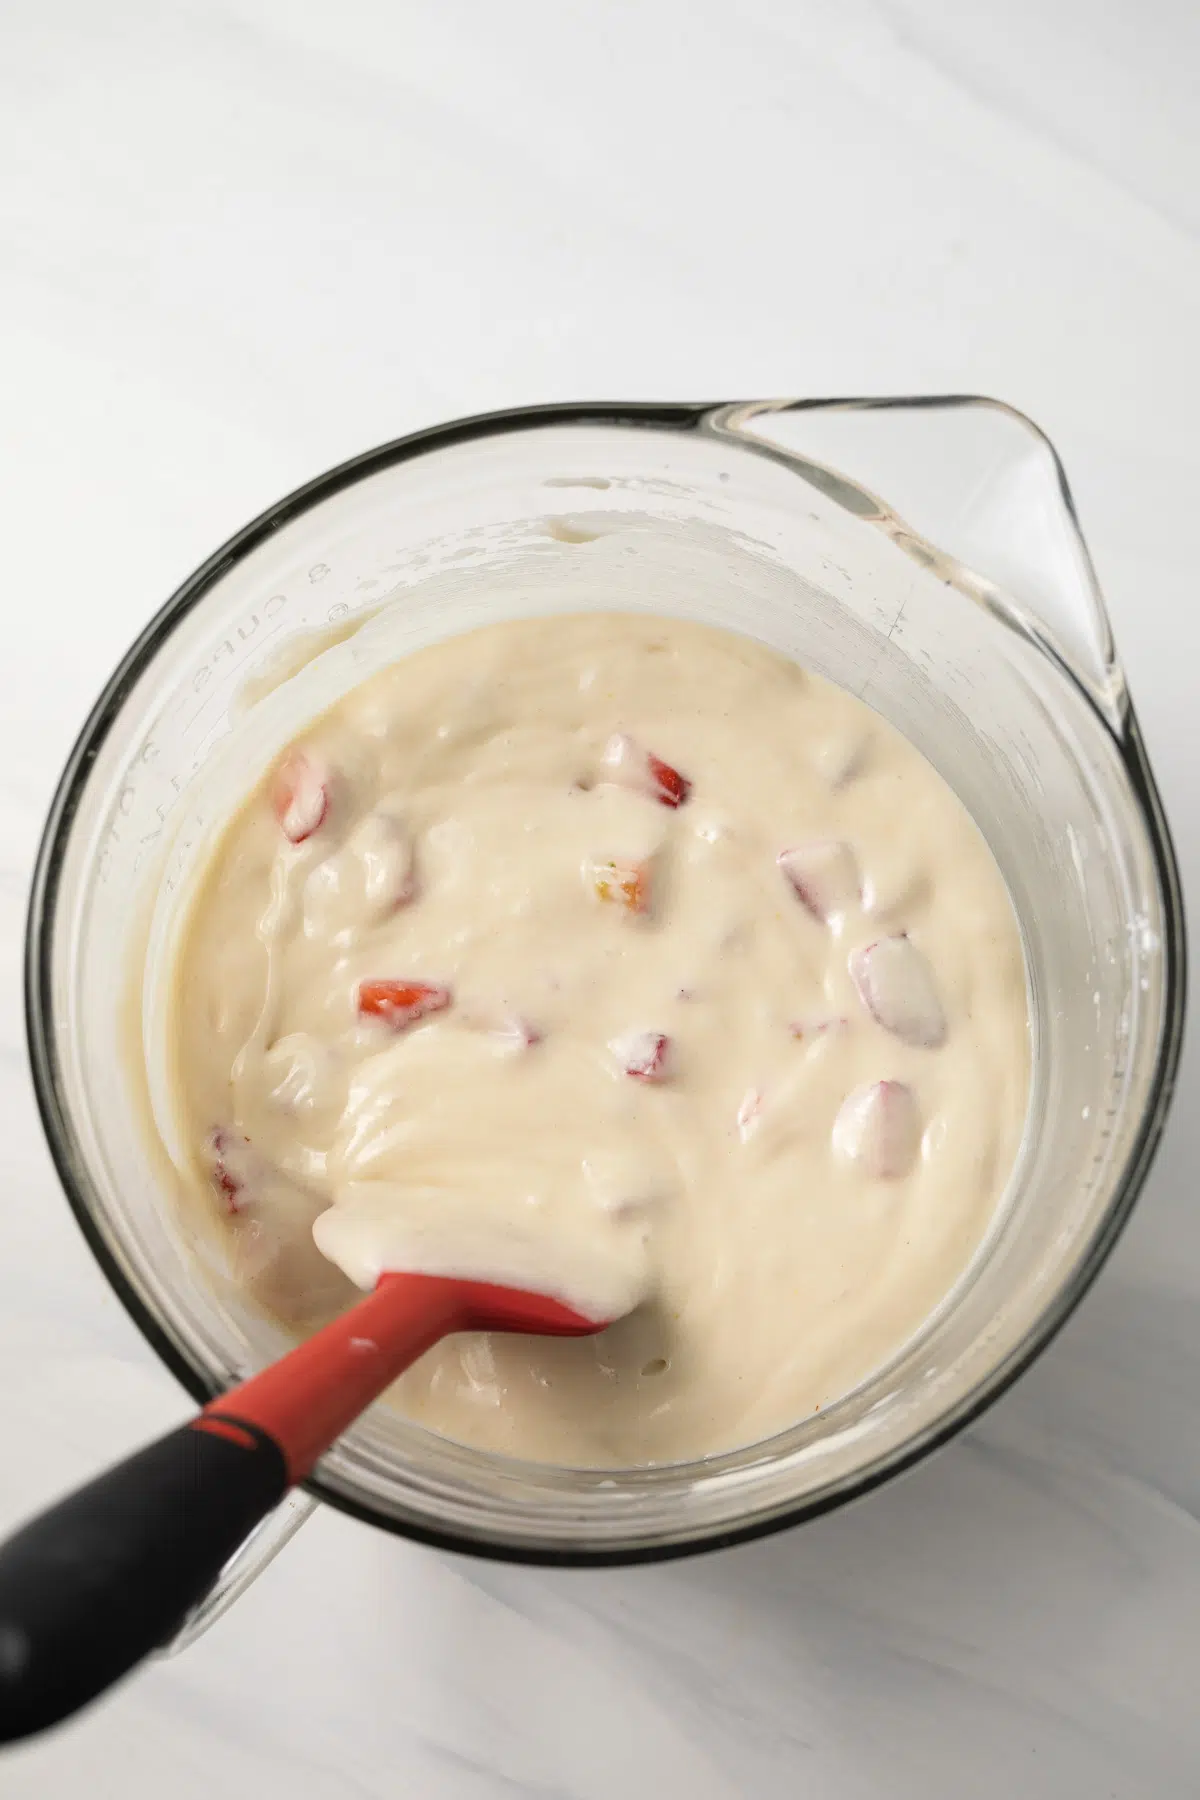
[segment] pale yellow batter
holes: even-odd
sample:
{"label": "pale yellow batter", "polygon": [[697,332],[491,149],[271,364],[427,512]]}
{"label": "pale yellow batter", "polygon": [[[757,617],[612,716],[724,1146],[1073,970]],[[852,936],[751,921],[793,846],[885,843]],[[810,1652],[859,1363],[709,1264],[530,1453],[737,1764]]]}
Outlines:
{"label": "pale yellow batter", "polygon": [[488,1275],[548,1289],[596,1317],[629,1315],[594,1340],[454,1338],[428,1354],[397,1388],[405,1412],[453,1437],[533,1459],[617,1466],[698,1456],[766,1436],[840,1397],[901,1348],[963,1273],[999,1203],[1019,1142],[1028,1088],[1027,993],[1017,927],[1001,878],[978,831],[946,784],[911,746],[861,703],[746,639],[670,619],[586,615],[504,624],[421,651],[369,680],[314,725],[229,825],[198,894],[175,974],[172,1071],[195,1187],[227,1222],[239,1275],[268,1308],[302,1327],[323,1314],[388,1266]]}

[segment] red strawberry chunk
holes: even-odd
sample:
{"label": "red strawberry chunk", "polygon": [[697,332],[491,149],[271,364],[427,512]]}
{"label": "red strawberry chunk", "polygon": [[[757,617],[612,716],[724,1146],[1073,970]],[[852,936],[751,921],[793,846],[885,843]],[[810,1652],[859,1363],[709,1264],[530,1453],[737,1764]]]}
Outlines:
{"label": "red strawberry chunk", "polygon": [[673,1058],[671,1040],[664,1034],[652,1031],[633,1031],[610,1041],[610,1048],[619,1064],[629,1076],[647,1083],[658,1083],[668,1080],[672,1073]]}
{"label": "red strawberry chunk", "polygon": [[665,761],[650,753],[648,757],[649,769],[657,790],[656,795],[660,803],[672,808],[677,808],[686,802],[692,789],[690,781]]}
{"label": "red strawberry chunk", "polygon": [[691,791],[691,782],[671,765],[649,752],[625,734],[615,734],[606,745],[603,761],[609,780],[640,791],[673,810],[685,803]]}
{"label": "red strawberry chunk", "polygon": [[302,751],[294,750],[287,754],[276,773],[272,791],[272,804],[284,834],[292,844],[300,844],[318,830],[327,815],[329,800],[329,781],[327,773],[315,761]]}
{"label": "red strawberry chunk", "polygon": [[214,1188],[221,1197],[226,1211],[231,1215],[239,1213],[245,1204],[244,1197],[249,1175],[251,1149],[248,1138],[217,1126],[210,1134],[205,1145],[204,1154]]}
{"label": "red strawberry chunk", "polygon": [[418,981],[375,979],[359,983],[357,1002],[360,1016],[380,1019],[396,1031],[405,1030],[422,1019],[450,1007],[452,1000],[451,990],[445,986]]}

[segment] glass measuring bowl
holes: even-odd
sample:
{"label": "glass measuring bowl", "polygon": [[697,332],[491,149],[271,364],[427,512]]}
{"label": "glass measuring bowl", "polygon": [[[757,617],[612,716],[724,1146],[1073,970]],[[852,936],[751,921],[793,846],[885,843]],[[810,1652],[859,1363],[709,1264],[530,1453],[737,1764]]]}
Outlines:
{"label": "glass measuring bowl", "polygon": [[[677,614],[745,631],[855,692],[901,728],[953,785],[983,830],[1006,878],[1024,934],[1035,1050],[1029,1126],[1005,1210],[968,1275],[915,1341],[853,1394],[776,1438],[699,1463],[607,1473],[528,1465],[453,1444],[376,1407],[324,1459],[308,1493],[386,1528],[448,1547],[541,1562],[605,1563],[661,1557],[751,1536],[829,1509],[914,1461],[977,1414],[1047,1342],[1090,1284],[1129,1213],[1161,1131],[1179,1052],[1184,993],[1183,916],[1170,840],[1061,468],[1049,442],[1020,415],[988,401],[936,400],[544,408],[467,420],[389,444],[321,477],[263,515],[213,556],[166,605],[113,674],[71,756],[47,822],[30,907],[27,996],[31,1057],[42,1116],[65,1190],[106,1275],[158,1353],[198,1399],[206,1399],[277,1352],[282,1339],[197,1252],[146,1148],[125,1045],[125,978],[147,884],[168,908],[228,806],[306,719],[384,663],[431,641],[495,619],[601,607]],[[231,1567],[204,1618],[222,1609],[304,1515],[295,1497]],[[169,940],[169,925],[151,933],[151,966]]]}

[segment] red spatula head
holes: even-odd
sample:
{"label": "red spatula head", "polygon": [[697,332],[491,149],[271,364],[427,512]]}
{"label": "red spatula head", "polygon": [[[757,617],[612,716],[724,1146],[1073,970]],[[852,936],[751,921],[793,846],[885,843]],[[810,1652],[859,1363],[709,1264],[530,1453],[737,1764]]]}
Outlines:
{"label": "red spatula head", "polygon": [[589,1319],[548,1295],[482,1282],[427,1274],[383,1274],[374,1292],[267,1369],[208,1405],[195,1426],[225,1436],[239,1425],[267,1433],[281,1448],[292,1484],[304,1479],[329,1446],[391,1382],[443,1336],[468,1329],[569,1336],[592,1335],[612,1321]]}

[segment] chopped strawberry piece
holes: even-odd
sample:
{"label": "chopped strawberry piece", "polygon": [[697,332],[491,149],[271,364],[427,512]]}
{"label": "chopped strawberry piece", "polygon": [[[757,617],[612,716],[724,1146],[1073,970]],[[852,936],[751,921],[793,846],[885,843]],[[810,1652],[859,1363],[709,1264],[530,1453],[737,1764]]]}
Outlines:
{"label": "chopped strawberry piece", "polygon": [[205,1157],[214,1188],[222,1198],[225,1209],[231,1216],[239,1213],[244,1203],[242,1198],[247,1184],[250,1147],[249,1140],[240,1134],[217,1127],[210,1133],[205,1146]]}
{"label": "chopped strawberry piece", "polygon": [[316,762],[302,751],[294,750],[287,754],[276,773],[272,793],[273,808],[285,835],[292,844],[301,844],[319,829],[327,814],[329,802],[329,782],[327,774]]}
{"label": "chopped strawberry piece", "polygon": [[905,934],[884,938],[854,951],[849,958],[849,971],[865,1008],[883,1028],[913,1046],[936,1048],[943,1044],[946,1034],[945,1018],[934,977],[926,960]]}
{"label": "chopped strawberry piece", "polygon": [[801,903],[819,922],[828,923],[859,903],[861,896],[861,881],[856,859],[848,846],[841,842],[820,841],[782,851],[777,858],[778,865]]}
{"label": "chopped strawberry piece", "polygon": [[615,861],[605,861],[593,865],[592,876],[595,893],[602,902],[618,904],[632,914],[647,914],[651,907],[651,872],[649,863],[627,863]]}
{"label": "chopped strawberry piece", "polygon": [[624,734],[615,734],[608,742],[602,758],[609,780],[638,790],[673,810],[685,803],[691,791],[691,782],[672,766],[648,751]]}
{"label": "chopped strawberry piece", "polygon": [[671,1040],[664,1034],[652,1031],[633,1031],[610,1041],[610,1048],[623,1071],[633,1078],[649,1083],[659,1083],[668,1080],[672,1073],[673,1058]]}
{"label": "chopped strawberry piece", "polygon": [[843,1159],[860,1164],[868,1175],[880,1179],[900,1179],[910,1171],[920,1148],[921,1122],[914,1095],[908,1086],[895,1080],[885,1080],[854,1090],[842,1104],[833,1126],[834,1149]]}
{"label": "chopped strawberry piece", "polygon": [[665,761],[650,753],[648,757],[650,772],[657,789],[656,796],[662,804],[676,809],[687,801],[691,790],[691,782]]}
{"label": "chopped strawberry piece", "polygon": [[426,1017],[446,1009],[453,1002],[449,987],[417,981],[377,979],[360,982],[358,990],[358,1010],[361,1016],[380,1019],[396,1031],[404,1030]]}

